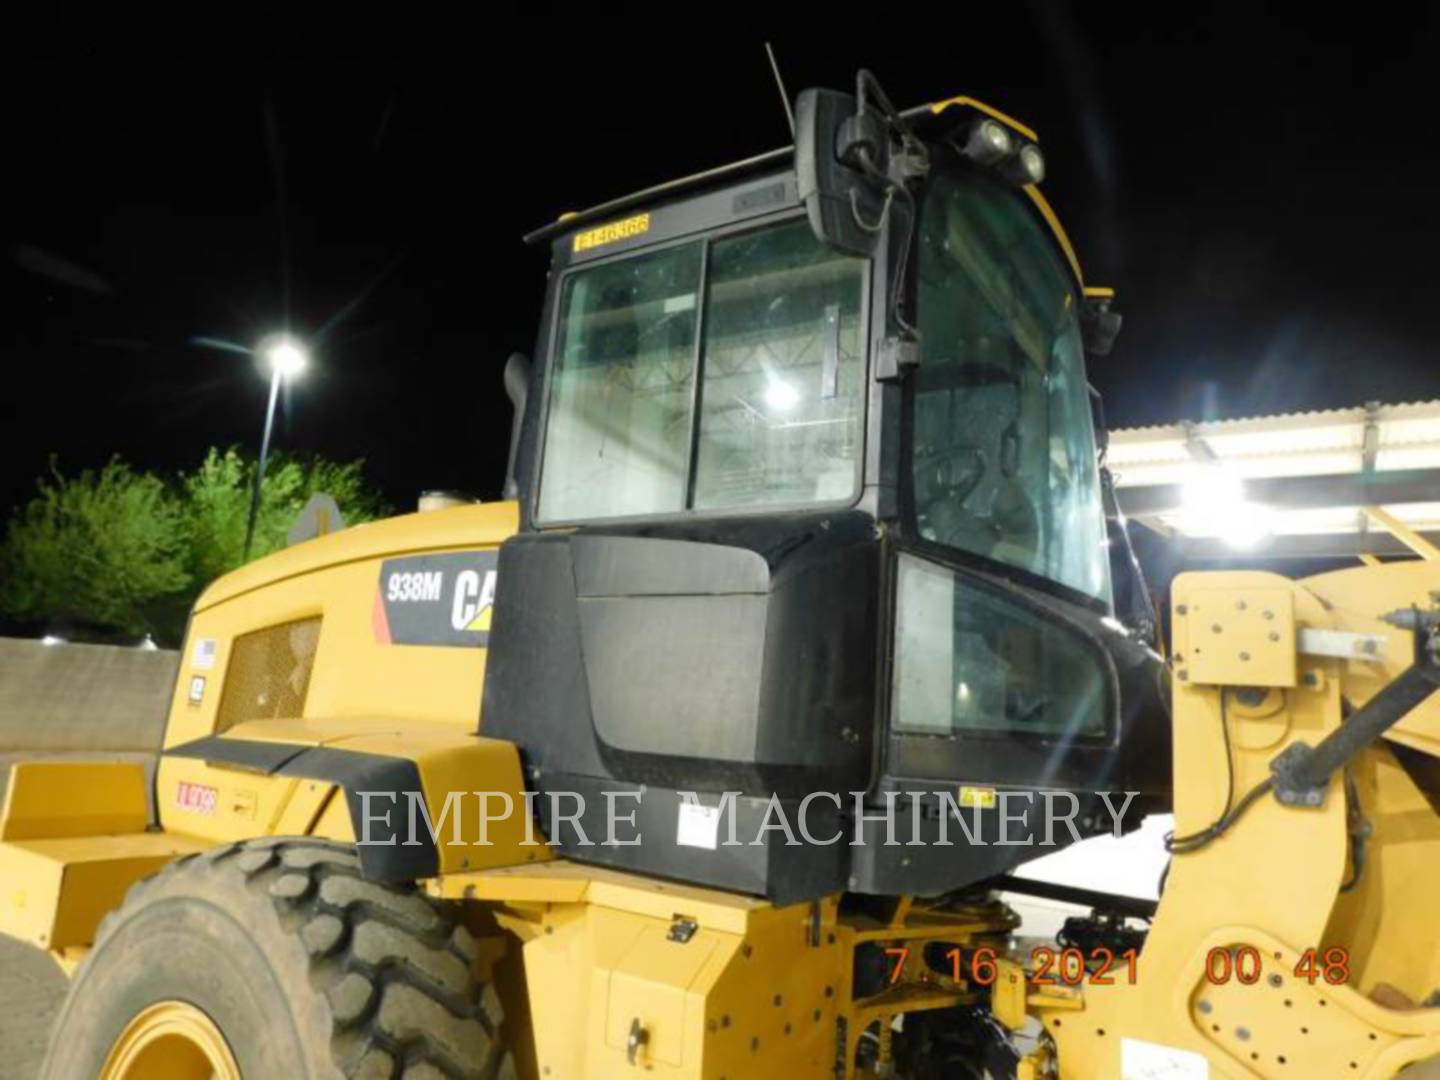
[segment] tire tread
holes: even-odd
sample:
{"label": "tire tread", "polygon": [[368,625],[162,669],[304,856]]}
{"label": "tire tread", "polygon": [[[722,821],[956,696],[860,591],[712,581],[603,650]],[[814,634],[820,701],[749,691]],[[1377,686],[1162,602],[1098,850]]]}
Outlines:
{"label": "tire tread", "polygon": [[[365,881],[352,846],[317,839],[268,837],[231,844],[171,863],[132,887],[124,902],[101,921],[96,945],[155,891],[182,885],[189,875],[238,874],[252,903],[269,905],[285,934],[294,938],[308,959],[310,991],[324,1000],[331,1023],[330,1052],[336,1068],[347,1077],[445,1076],[457,1080],[502,1080],[512,1075],[513,1059],[499,1040],[498,998],[473,972],[477,943],[450,911],[415,888]],[[84,978],[88,958],[75,974],[76,985]]]}

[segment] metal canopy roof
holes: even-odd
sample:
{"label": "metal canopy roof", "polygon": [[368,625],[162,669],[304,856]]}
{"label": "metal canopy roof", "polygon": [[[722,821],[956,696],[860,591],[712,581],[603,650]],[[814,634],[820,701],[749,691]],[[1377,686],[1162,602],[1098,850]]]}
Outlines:
{"label": "metal canopy roof", "polygon": [[1233,557],[1244,550],[1262,558],[1417,553],[1416,541],[1440,545],[1440,401],[1392,405],[1372,403],[1357,408],[1127,429],[1110,433],[1108,461],[1115,476],[1120,505],[1126,515],[1183,545],[1193,558]]}

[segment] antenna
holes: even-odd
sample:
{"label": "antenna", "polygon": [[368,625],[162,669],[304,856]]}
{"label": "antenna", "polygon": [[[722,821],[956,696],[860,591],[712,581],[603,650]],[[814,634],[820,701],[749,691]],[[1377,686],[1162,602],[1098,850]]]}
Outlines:
{"label": "antenna", "polygon": [[792,108],[775,55],[770,43],[766,41],[764,45],[783,105],[793,140],[795,136],[795,123]]}

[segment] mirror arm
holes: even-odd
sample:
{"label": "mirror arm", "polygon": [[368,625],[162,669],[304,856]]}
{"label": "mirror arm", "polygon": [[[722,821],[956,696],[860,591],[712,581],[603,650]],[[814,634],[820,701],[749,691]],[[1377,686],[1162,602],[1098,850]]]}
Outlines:
{"label": "mirror arm", "polygon": [[1157,650],[1161,649],[1160,630],[1152,593],[1129,531],[1129,522],[1120,505],[1113,474],[1108,465],[1109,433],[1105,415],[1103,397],[1094,385],[1086,382],[1092,408],[1092,419],[1096,437],[1097,463],[1101,488],[1102,510],[1106,520],[1113,523],[1123,545],[1125,562],[1131,578],[1130,616],[1140,637]]}
{"label": "mirror arm", "polygon": [[877,100],[881,109],[890,122],[902,136],[902,142],[918,142],[908,121],[894,106],[872,72],[863,68],[857,72],[856,83],[857,112],[863,115],[866,111],[867,99],[867,89]]}
{"label": "mirror arm", "polygon": [[504,369],[503,380],[506,393],[512,404],[513,412],[511,436],[507,461],[503,498],[514,499],[519,497],[519,487],[516,472],[519,447],[531,380],[531,364],[525,355],[517,352],[511,354]]}

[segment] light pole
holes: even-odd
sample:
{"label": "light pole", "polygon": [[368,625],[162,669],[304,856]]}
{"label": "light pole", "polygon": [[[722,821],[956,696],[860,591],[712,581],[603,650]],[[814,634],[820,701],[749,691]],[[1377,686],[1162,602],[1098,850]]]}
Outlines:
{"label": "light pole", "polygon": [[266,340],[257,351],[271,370],[269,394],[258,464],[250,502],[243,556],[244,562],[249,560],[259,508],[262,487],[277,400],[281,383],[286,379],[298,375],[306,365],[308,357],[304,348],[291,338],[283,336]]}

